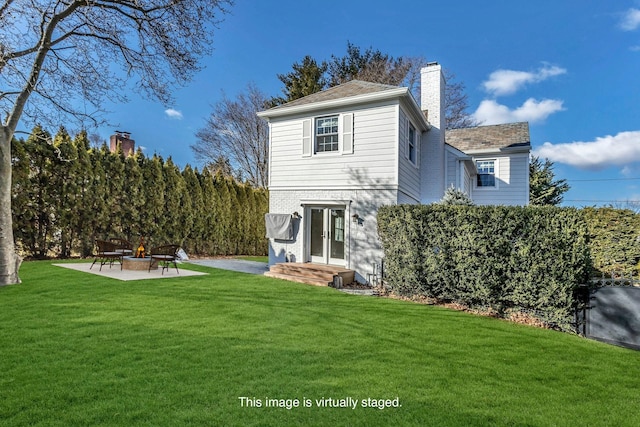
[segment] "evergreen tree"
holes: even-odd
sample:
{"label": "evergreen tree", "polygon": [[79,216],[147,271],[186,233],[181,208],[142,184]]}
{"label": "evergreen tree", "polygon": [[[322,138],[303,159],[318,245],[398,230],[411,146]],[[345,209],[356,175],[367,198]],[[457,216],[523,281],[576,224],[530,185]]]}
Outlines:
{"label": "evergreen tree", "polygon": [[140,227],[137,231],[137,235],[132,238],[134,245],[139,244],[139,238],[142,237],[149,239],[153,236],[159,236],[162,225],[166,214],[165,207],[166,184],[164,178],[164,160],[159,156],[154,154],[153,158],[147,159],[139,155],[138,160],[141,165],[143,180],[142,197],[144,201],[144,205],[140,213]]}
{"label": "evergreen tree", "polygon": [[236,246],[234,250],[235,254],[244,254],[248,253],[247,248],[247,242],[249,235],[251,225],[249,216],[250,212],[248,208],[248,203],[245,189],[248,185],[231,182],[233,183],[232,187],[235,195],[235,200],[233,200],[233,205],[236,206],[234,213],[234,223],[235,237],[234,239]]}
{"label": "evergreen tree", "polygon": [[99,150],[91,148],[86,132],[80,132],[73,140],[62,127],[52,141],[46,132],[37,127],[28,141],[15,141],[12,145],[14,175],[12,190],[16,243],[23,255],[34,257],[55,256],[65,257],[79,255],[86,257],[92,254],[96,238],[125,237],[137,245],[139,236],[147,237],[147,247],[174,242],[197,254],[264,254],[267,250],[264,227],[264,215],[268,208],[267,192],[236,181],[219,173],[213,178],[207,168],[201,173],[188,166],[181,172],[170,159],[165,163],[158,155],[148,160],[139,150],[134,156],[125,158],[119,153],[112,155],[104,144]]}
{"label": "evergreen tree", "polygon": [[145,209],[145,195],[143,191],[143,177],[141,168],[137,157],[139,153],[133,156],[129,156],[124,159],[124,176],[122,206],[122,216],[120,220],[122,229],[122,236],[113,236],[123,238],[133,244],[137,244],[140,236],[142,211]]}
{"label": "evergreen tree", "polygon": [[[283,90],[285,98],[274,98],[271,106],[275,106],[355,79],[397,86],[407,86],[416,100],[420,105],[420,82],[421,70],[427,63],[426,58],[403,56],[395,58],[371,47],[363,50],[348,41],[346,54],[342,56],[333,55],[328,63],[324,61],[319,63],[308,55],[299,63],[294,63],[292,72],[277,75],[284,85]],[[448,70],[444,70],[444,76],[447,83],[445,93],[445,112],[446,128],[449,129],[478,126],[479,124],[468,111],[468,100],[463,83],[455,81],[455,74]]]}
{"label": "evergreen tree", "polygon": [[199,177],[202,190],[203,200],[203,240],[202,249],[204,253],[213,254],[218,254],[217,239],[220,234],[219,231],[220,226],[218,209],[220,208],[220,201],[218,192],[214,184],[213,178],[208,169],[204,169]]}
{"label": "evergreen tree", "polygon": [[53,198],[56,202],[54,208],[54,227],[57,238],[55,244],[59,246],[58,255],[64,258],[70,257],[74,235],[72,231],[74,218],[77,213],[78,193],[76,178],[78,174],[77,150],[65,128],[61,126],[53,141],[53,147],[55,156],[52,160],[52,174],[48,189],[54,194]]}
{"label": "evergreen tree", "polygon": [[109,214],[104,224],[101,235],[102,239],[107,239],[111,237],[118,237],[123,235],[122,220],[126,216],[125,205],[128,202],[124,193],[125,185],[125,179],[124,156],[120,149],[115,153],[110,153],[104,145],[101,151],[104,163],[103,167],[105,174],[107,191],[106,196],[106,204],[109,210]]}
{"label": "evergreen tree", "polygon": [[237,191],[236,189],[237,185],[236,181],[228,179],[224,179],[224,185],[227,189],[229,203],[228,201],[227,215],[228,217],[227,224],[228,222],[227,235],[227,254],[232,255],[238,254],[239,238],[240,240],[239,222],[238,218],[240,214],[238,211],[240,207],[237,198]]}
{"label": "evergreen tree", "polygon": [[28,215],[29,206],[32,202],[29,197],[30,177],[30,156],[26,149],[24,140],[13,139],[12,144],[12,202],[13,220],[14,236],[17,246],[18,253],[24,253],[26,249],[23,244],[29,239],[30,221]]}
{"label": "evergreen tree", "polygon": [[154,241],[153,246],[156,246],[169,243],[182,245],[185,235],[183,222],[185,217],[184,214],[185,206],[183,206],[186,190],[184,182],[178,168],[169,157],[164,164],[163,173],[165,185],[164,198],[165,205],[164,214],[161,219],[161,227],[157,236],[154,236]]}
{"label": "evergreen tree", "polygon": [[278,104],[292,101],[323,90],[327,87],[327,80],[325,76],[328,66],[326,62],[319,63],[307,54],[300,63],[295,63],[292,65],[293,71],[286,74],[278,74],[278,78],[284,85],[283,92],[285,96],[274,101]]}
{"label": "evergreen tree", "polygon": [[557,205],[561,203],[563,199],[563,194],[567,192],[570,188],[565,179],[560,179],[556,180],[553,170],[553,162],[546,158],[543,163],[538,156],[532,156],[529,166],[530,182],[530,205],[540,206],[549,205]]}
{"label": "evergreen tree", "polygon": [[82,257],[90,256],[93,252],[95,236],[93,231],[94,223],[94,218],[96,214],[96,195],[93,187],[95,171],[92,166],[90,154],[89,150],[91,145],[86,131],[83,130],[74,138],[73,143],[77,154],[76,175],[75,177],[77,194],[75,212],[72,218],[71,230],[72,234],[76,237],[77,245],[76,249]]}
{"label": "evergreen tree", "polygon": [[106,160],[111,155],[104,144],[100,150],[91,150],[89,154],[92,167],[91,179],[88,183],[88,201],[89,201],[94,213],[90,220],[87,224],[92,231],[91,242],[92,251],[96,239],[103,239],[108,236],[113,215],[108,177],[104,167],[108,167]]}
{"label": "evergreen tree", "polygon": [[32,131],[25,144],[25,148],[29,155],[30,161],[29,183],[26,189],[27,196],[31,202],[26,206],[25,213],[28,224],[26,231],[28,238],[27,245],[32,256],[43,258],[47,256],[53,245],[52,238],[55,215],[56,196],[51,190],[50,184],[52,175],[54,152],[51,140],[51,135],[37,125]]}
{"label": "evergreen tree", "polygon": [[447,205],[461,205],[470,206],[474,204],[470,197],[466,193],[459,189],[451,185],[446,191],[443,197],[440,202],[440,204]]}
{"label": "evergreen tree", "polygon": [[349,42],[347,44],[347,52],[345,56],[339,57],[332,55],[328,65],[329,81],[329,86],[332,87],[355,79],[397,86],[404,81],[412,67],[411,61],[404,57],[394,58],[389,55],[371,47],[363,51],[357,46]]}
{"label": "evergreen tree", "polygon": [[203,197],[200,182],[197,176],[197,172],[192,169],[188,164],[184,169],[182,173],[186,189],[185,194],[189,194],[190,204],[188,208],[191,217],[185,220],[186,231],[185,249],[187,253],[192,252],[197,254],[201,253],[202,240],[204,232],[203,208]]}
{"label": "evergreen tree", "polygon": [[214,186],[218,195],[218,203],[215,212],[218,225],[214,239],[218,254],[226,255],[231,253],[231,244],[230,240],[232,237],[231,226],[232,228],[232,218],[233,210],[231,204],[231,197],[227,181],[219,172],[214,178]]}

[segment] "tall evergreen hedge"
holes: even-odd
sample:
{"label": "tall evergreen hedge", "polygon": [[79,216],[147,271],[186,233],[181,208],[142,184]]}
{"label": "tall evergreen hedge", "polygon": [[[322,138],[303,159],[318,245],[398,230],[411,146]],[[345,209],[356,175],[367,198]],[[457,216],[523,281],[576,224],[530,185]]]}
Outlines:
{"label": "tall evergreen hedge", "polygon": [[586,208],[582,210],[590,233],[590,245],[595,275],[602,274],[608,275],[621,273],[638,275],[640,256],[640,215],[628,209],[617,209],[610,207],[602,208]]}
{"label": "tall evergreen hedge", "polygon": [[401,295],[423,295],[444,302],[456,302],[472,308],[491,309],[501,315],[514,311],[521,311],[533,314],[545,322],[568,329],[573,319],[574,289],[588,280],[590,261],[587,226],[580,211],[572,208],[485,206],[448,206],[435,205],[406,205],[382,207],[378,214],[379,233],[385,252],[385,282]]}
{"label": "tall evergreen hedge", "polygon": [[37,258],[50,257],[89,256],[93,253],[95,240],[119,236],[137,244],[142,235],[150,246],[172,243],[180,244],[190,255],[263,255],[267,253],[265,234],[264,215],[268,210],[268,195],[266,190],[256,189],[220,175],[212,176],[206,169],[201,172],[187,165],[182,171],[170,160],[156,155],[148,158],[140,151],[126,158],[122,153],[110,153],[106,146],[92,149],[85,131],[72,138],[62,127],[54,137],[37,126],[27,140],[14,140],[12,144],[13,173],[12,178],[12,209],[16,244],[23,256]]}

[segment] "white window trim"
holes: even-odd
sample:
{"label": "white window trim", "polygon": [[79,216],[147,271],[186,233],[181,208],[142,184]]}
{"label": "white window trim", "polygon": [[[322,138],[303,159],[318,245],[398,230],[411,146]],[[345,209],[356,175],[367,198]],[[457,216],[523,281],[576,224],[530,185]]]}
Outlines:
{"label": "white window trim", "polygon": [[[406,133],[407,131],[406,158],[411,164],[417,168],[419,163],[418,164],[419,154],[418,149],[419,145],[418,140],[418,131],[416,127],[412,124],[410,120],[407,120],[408,123]],[[414,158],[412,161],[410,155],[411,139],[410,137],[411,133],[411,128],[413,128],[413,150]]]}
{"label": "white window trim", "polygon": [[[303,120],[303,142],[302,157],[308,157],[320,156],[325,157],[348,155],[354,153],[354,113],[338,113],[336,114],[327,114],[315,116],[311,118]],[[338,117],[338,150],[332,151],[325,151],[321,152],[317,151],[317,119]],[[345,148],[345,138],[349,139],[349,143]],[[345,124],[350,125],[350,129],[345,129]]]}
{"label": "white window trim", "polygon": [[473,161],[477,166],[477,162],[488,161],[494,161],[494,179],[495,185],[490,187],[488,186],[478,186],[477,181],[477,175],[473,181],[473,189],[479,191],[494,191],[499,190],[500,177],[499,172],[499,159],[495,158],[474,158]]}
{"label": "white window trim", "polygon": [[[342,153],[342,131],[341,114],[326,114],[328,115],[317,116],[313,118],[312,122],[313,154],[316,155],[333,155]],[[337,144],[337,150],[326,151],[318,152],[318,135],[317,131],[318,121],[323,119],[334,118],[334,116],[337,120],[338,127],[337,131],[337,135],[338,139]]]}

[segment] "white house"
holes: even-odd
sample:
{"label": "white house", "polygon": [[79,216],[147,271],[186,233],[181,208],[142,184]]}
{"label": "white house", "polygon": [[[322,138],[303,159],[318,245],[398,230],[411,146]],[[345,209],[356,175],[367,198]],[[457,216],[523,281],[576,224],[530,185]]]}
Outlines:
{"label": "white house", "polygon": [[476,204],[528,205],[530,141],[527,122],[444,131],[444,96],[445,84],[440,64],[432,63],[421,70],[421,107],[416,102],[408,88],[392,86],[355,80],[258,113],[269,122],[270,138],[269,180],[270,212],[266,217],[269,240],[269,263],[310,263],[321,266],[336,266],[355,271],[355,279],[363,283],[384,256],[377,233],[376,212],[381,205],[429,203],[439,201],[451,185],[466,192]]}

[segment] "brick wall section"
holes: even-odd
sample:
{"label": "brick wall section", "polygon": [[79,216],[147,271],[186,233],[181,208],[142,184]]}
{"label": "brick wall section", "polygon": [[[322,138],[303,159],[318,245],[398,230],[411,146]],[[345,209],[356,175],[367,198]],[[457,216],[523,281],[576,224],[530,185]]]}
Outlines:
{"label": "brick wall section", "polygon": [[[329,202],[345,201],[346,212],[345,249],[346,267],[356,271],[356,280],[363,283],[366,281],[366,275],[371,272],[373,263],[379,263],[383,258],[383,251],[377,233],[377,211],[380,206],[398,203],[398,190],[384,189],[368,189],[364,190],[270,190],[270,213],[287,214],[299,213],[301,218],[294,221],[294,241],[277,241],[269,238],[269,265],[287,261],[306,262],[304,249],[306,218],[308,214],[300,203],[309,202],[319,206]],[[351,219],[355,213],[363,220],[356,225]]]}
{"label": "brick wall section", "polygon": [[135,150],[135,141],[125,136],[120,134],[110,135],[110,152],[115,153],[119,146],[122,151],[126,156],[134,154]]}

